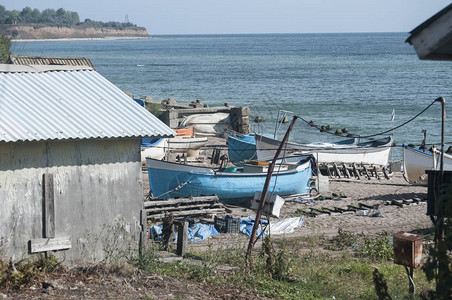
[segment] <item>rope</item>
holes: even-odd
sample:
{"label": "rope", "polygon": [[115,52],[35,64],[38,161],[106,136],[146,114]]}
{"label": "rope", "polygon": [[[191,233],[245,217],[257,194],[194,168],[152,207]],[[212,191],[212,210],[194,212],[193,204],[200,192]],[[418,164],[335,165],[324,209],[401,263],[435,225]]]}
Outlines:
{"label": "rope", "polygon": [[[436,102],[437,102],[436,98],[435,100],[420,112],[413,117],[407,121],[397,126],[385,131],[378,133],[370,135],[363,136],[357,135],[357,137],[362,138],[367,138],[385,134],[389,132],[394,131],[399,128],[402,127],[411,122],[427,110]],[[300,116],[296,116],[306,123],[312,127],[314,127],[318,129],[320,129],[318,125],[313,124],[307,121],[301,117]],[[337,134],[327,131],[323,131],[325,132],[332,135],[337,135]]]}
{"label": "rope", "polygon": [[189,181],[185,181],[187,182],[184,182],[173,189],[166,192],[154,198],[158,198],[169,193],[174,192],[172,191],[176,191],[178,190],[184,186],[189,183]]}

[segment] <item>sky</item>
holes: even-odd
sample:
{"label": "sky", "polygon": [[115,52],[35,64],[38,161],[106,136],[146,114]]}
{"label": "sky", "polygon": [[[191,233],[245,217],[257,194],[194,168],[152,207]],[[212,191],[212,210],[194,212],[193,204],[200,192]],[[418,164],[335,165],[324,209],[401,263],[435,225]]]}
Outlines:
{"label": "sky", "polygon": [[130,22],[145,27],[150,35],[169,34],[233,34],[256,33],[327,33],[350,32],[409,32],[424,21],[449,4],[451,0],[158,0],[130,0],[126,1],[110,0],[2,0],[0,4],[10,10],[15,9],[20,10],[27,6],[41,10],[48,8],[57,9],[61,7],[66,10],[78,12],[81,20],[88,18],[97,21],[117,21],[124,22],[126,14]]}

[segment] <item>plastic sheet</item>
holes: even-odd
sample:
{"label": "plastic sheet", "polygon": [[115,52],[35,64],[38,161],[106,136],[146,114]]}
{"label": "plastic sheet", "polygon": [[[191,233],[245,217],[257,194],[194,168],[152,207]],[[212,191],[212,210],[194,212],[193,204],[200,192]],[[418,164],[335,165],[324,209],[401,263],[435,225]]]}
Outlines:
{"label": "plastic sheet", "polygon": [[208,225],[199,223],[196,223],[188,229],[188,241],[193,242],[198,242],[206,239],[214,235],[220,234],[219,233],[216,228],[212,225]]}
{"label": "plastic sheet", "polygon": [[[188,228],[188,242],[199,242],[219,233],[213,225],[209,225],[197,223],[192,226]],[[157,241],[162,240],[162,233],[163,225],[150,225],[149,235],[150,239]],[[177,242],[177,229],[174,232],[174,238],[175,236],[174,242]]]}
{"label": "plastic sheet", "polygon": [[294,217],[292,218],[287,218],[280,220],[276,222],[271,222],[269,228],[268,226],[266,231],[268,231],[273,235],[289,233],[291,233],[295,231],[295,229],[301,227],[304,221],[302,217]]}

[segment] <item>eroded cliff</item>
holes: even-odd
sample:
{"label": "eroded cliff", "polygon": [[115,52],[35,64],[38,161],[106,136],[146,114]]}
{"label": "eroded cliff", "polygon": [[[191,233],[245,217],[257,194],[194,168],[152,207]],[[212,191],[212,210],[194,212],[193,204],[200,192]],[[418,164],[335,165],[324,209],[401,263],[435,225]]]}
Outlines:
{"label": "eroded cliff", "polygon": [[73,26],[69,27],[65,26],[55,26],[36,24],[25,25],[21,24],[22,25],[9,25],[5,27],[4,32],[13,39],[39,39],[84,38],[131,38],[135,37],[142,38],[150,38],[150,36],[144,27],[134,27],[116,28],[106,27],[100,28],[84,26]]}

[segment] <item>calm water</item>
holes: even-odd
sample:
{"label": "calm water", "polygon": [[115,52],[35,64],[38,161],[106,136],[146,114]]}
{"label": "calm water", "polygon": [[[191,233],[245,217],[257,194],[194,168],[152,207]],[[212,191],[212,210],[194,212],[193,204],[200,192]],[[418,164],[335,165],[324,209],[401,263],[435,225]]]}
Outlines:
{"label": "calm water", "polygon": [[[155,99],[174,98],[182,102],[198,99],[211,106],[220,105],[227,102],[233,105],[248,105],[253,116],[262,116],[265,121],[258,129],[273,133],[278,109],[290,110],[308,120],[312,120],[321,125],[329,124],[334,128],[348,128],[351,133],[367,135],[390,129],[392,109],[396,112],[395,125],[401,124],[416,114],[438,97],[442,96],[450,103],[452,99],[452,62],[436,61],[419,61],[412,46],[405,43],[406,33],[374,33],[370,34],[318,34],[159,36],[150,40],[51,42],[24,42],[13,44],[13,50],[19,55],[86,57],[92,61],[98,72],[122,89],[138,96],[151,96]],[[441,111],[439,102],[413,122],[395,132],[395,143],[420,143],[422,139],[421,129],[427,129],[427,142],[440,144]],[[338,140],[336,137],[320,133],[298,120],[291,139],[303,142]],[[452,123],[450,119],[446,122],[446,142],[452,142],[452,134],[447,131]],[[400,159],[400,149],[396,149],[394,159]]]}

